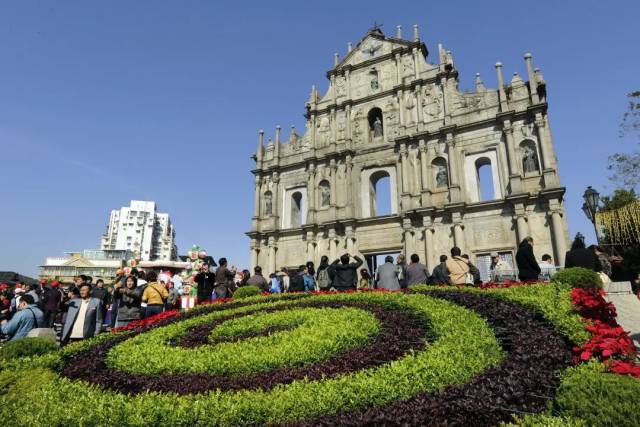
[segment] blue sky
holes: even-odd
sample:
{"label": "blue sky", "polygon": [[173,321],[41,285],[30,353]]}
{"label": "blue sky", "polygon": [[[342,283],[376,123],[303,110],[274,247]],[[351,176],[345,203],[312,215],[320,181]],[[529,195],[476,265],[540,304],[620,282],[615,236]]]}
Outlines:
{"label": "blue sky", "polygon": [[334,51],[344,55],[348,40],[357,43],[376,20],[388,35],[401,23],[408,35],[416,22],[433,57],[438,42],[452,50],[464,90],[472,88],[475,72],[480,72],[487,86],[496,87],[494,63],[501,60],[507,79],[515,71],[526,75],[522,55],[530,50],[548,85],[551,125],[559,160],[562,183],[567,187],[566,206],[572,235],[578,231],[594,236],[580,209],[582,192],[590,184],[607,194],[614,188],[606,179],[606,157],[613,152],[632,149],[635,142],[618,138],[618,128],[626,103],[625,94],[640,87],[640,34],[637,30],[640,1],[551,1],[525,2],[361,2],[327,1],[320,3],[297,2],[129,1],[2,1],[0,5],[0,269],[35,275],[43,257],[98,246],[111,209],[127,205],[131,199],[155,200],[161,212],[169,212],[177,229],[177,241],[181,254],[196,242],[216,257],[226,256],[239,265],[249,264],[248,240],[243,234],[250,226],[253,196],[252,160],[260,127],[273,136],[275,126],[304,128],[304,105],[313,82],[326,89],[325,73],[332,65]]}

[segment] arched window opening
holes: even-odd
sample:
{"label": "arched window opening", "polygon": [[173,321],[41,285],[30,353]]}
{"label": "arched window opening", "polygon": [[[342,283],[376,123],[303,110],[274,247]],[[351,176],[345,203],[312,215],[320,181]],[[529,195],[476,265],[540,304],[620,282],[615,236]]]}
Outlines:
{"label": "arched window opening", "polygon": [[263,216],[271,216],[273,213],[273,197],[271,191],[267,191],[264,195],[264,197]]}
{"label": "arched window opening", "polygon": [[383,137],[383,120],[382,113],[381,109],[376,107],[370,110],[368,114],[369,131],[371,136],[370,140],[372,140]]}
{"label": "arched window opening", "polygon": [[370,182],[370,204],[371,202],[370,211],[372,217],[388,215],[392,214],[391,183],[390,175],[385,171],[379,171],[371,175]]}
{"label": "arched window opening", "polygon": [[493,180],[493,171],[490,159],[483,157],[476,160],[475,164],[476,168],[476,173],[478,185],[478,200],[482,201],[495,200],[495,192]]}
{"label": "arched window opening", "polygon": [[434,184],[436,189],[448,188],[449,184],[449,180],[448,171],[447,161],[442,157],[438,157],[432,161],[432,165],[434,173]]}
{"label": "arched window opening", "polygon": [[523,171],[526,173],[532,173],[540,171],[539,161],[537,149],[535,142],[530,140],[525,140],[520,144],[522,160]]}
{"label": "arched window opening", "polygon": [[319,206],[322,207],[326,207],[330,206],[331,200],[331,190],[329,182],[326,180],[324,180],[320,182],[319,187],[319,195],[320,201]]}
{"label": "arched window opening", "polygon": [[291,196],[291,227],[293,228],[300,227],[302,223],[302,213],[303,209],[302,200],[302,194],[299,192],[294,192]]}

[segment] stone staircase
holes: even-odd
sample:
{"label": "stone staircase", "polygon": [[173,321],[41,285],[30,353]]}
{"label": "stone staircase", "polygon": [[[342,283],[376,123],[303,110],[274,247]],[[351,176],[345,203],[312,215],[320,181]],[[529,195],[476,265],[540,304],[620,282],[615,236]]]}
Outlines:
{"label": "stone staircase", "polygon": [[605,285],[604,289],[607,293],[606,299],[615,305],[617,313],[617,321],[622,328],[628,331],[640,354],[640,300],[632,291],[630,282],[613,282]]}

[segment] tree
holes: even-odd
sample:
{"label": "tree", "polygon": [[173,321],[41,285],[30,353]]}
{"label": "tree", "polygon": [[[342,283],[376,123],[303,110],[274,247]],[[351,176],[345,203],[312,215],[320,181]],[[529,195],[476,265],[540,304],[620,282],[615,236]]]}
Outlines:
{"label": "tree", "polygon": [[601,198],[602,206],[601,211],[608,211],[617,209],[627,205],[632,202],[637,200],[637,196],[634,190],[616,189],[612,196],[605,196]]}
{"label": "tree", "polygon": [[[615,153],[609,157],[608,166],[608,170],[612,171],[610,178],[613,182],[628,188],[636,188],[640,183],[640,170],[637,166],[640,162],[640,150],[637,149],[630,153]],[[622,118],[620,137],[625,137],[631,135],[636,135],[640,141],[640,91],[635,91],[628,94],[629,101],[627,109]]]}

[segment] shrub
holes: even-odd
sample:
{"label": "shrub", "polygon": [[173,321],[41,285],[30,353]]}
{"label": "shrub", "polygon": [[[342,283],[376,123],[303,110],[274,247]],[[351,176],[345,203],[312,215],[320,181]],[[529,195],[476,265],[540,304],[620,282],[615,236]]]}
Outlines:
{"label": "shrub", "polygon": [[258,295],[262,293],[261,289],[256,286],[250,285],[246,286],[243,286],[237,289],[233,295],[235,299],[238,299],[245,298]]}
{"label": "shrub", "polygon": [[591,270],[579,267],[575,267],[562,270],[555,274],[553,278],[554,282],[567,284],[574,288],[592,289],[597,288],[599,289],[603,287],[602,281],[597,273]]}
{"label": "shrub", "polygon": [[56,343],[48,339],[32,337],[29,337],[13,341],[10,341],[1,348],[0,349],[0,361],[4,361],[12,359],[30,356],[37,356],[46,354],[58,350],[58,347]]}
{"label": "shrub", "polygon": [[640,381],[634,378],[620,375],[605,373],[603,364],[596,362],[591,362],[567,370],[556,396],[555,408],[561,415],[580,418],[585,420],[587,425],[600,426],[640,426],[640,413],[637,409],[637,398],[640,394]]}

